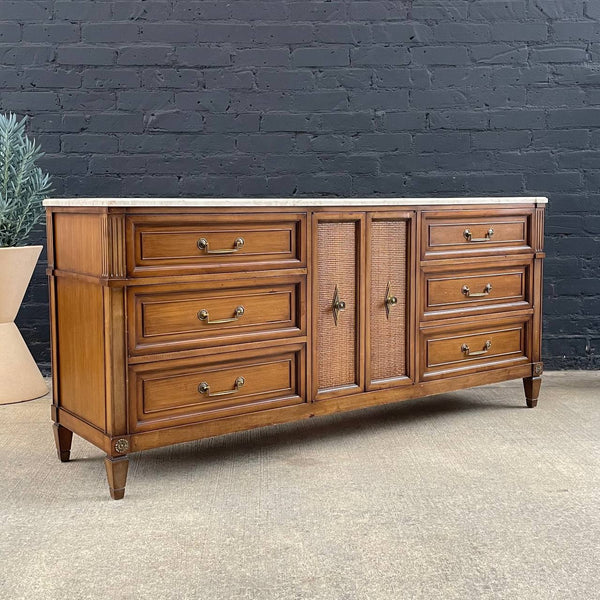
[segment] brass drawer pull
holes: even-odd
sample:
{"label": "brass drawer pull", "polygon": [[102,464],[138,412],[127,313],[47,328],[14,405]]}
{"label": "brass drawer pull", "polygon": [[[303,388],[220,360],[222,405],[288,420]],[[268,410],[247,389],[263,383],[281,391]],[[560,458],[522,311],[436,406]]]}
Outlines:
{"label": "brass drawer pull", "polygon": [[490,227],[483,238],[473,238],[470,229],[468,228],[464,230],[463,234],[467,242],[485,242],[490,241],[494,234],[494,230]]}
{"label": "brass drawer pull", "polygon": [[225,249],[209,250],[209,241],[205,238],[200,238],[197,243],[197,245],[200,250],[204,250],[206,254],[231,254],[236,252],[241,249],[244,245],[245,241],[242,237],[238,237],[234,242],[234,247],[230,249]]}
{"label": "brass drawer pull", "polygon": [[461,352],[467,356],[477,356],[486,354],[490,349],[492,344],[491,340],[487,340],[484,345],[484,349],[479,351],[471,351],[468,344],[464,343],[461,347]]}
{"label": "brass drawer pull", "polygon": [[211,321],[210,319],[208,310],[204,309],[200,310],[197,314],[198,320],[205,321],[209,325],[222,324],[236,321],[244,315],[245,311],[244,307],[240,305],[234,309],[234,316],[230,318],[220,319]]}
{"label": "brass drawer pull", "polygon": [[345,301],[341,300],[339,293],[338,287],[336,284],[335,288],[332,306],[333,316],[335,325],[336,327],[338,323],[339,313],[346,309],[346,305]]}
{"label": "brass drawer pull", "polygon": [[225,391],[211,393],[209,383],[205,382],[200,383],[198,387],[198,392],[202,394],[206,394],[210,397],[226,396],[234,394],[238,391],[244,386],[245,382],[245,378],[240,376],[236,378],[234,385],[234,389]]}
{"label": "brass drawer pull", "polygon": [[489,295],[492,289],[492,286],[489,282],[484,288],[484,292],[477,292],[475,293],[470,291],[469,285],[464,285],[462,288],[462,293],[467,297],[473,298],[478,297],[484,297]]}
{"label": "brass drawer pull", "polygon": [[391,283],[389,280],[387,283],[385,303],[386,318],[389,319],[391,307],[397,305],[398,301],[397,297],[391,294]]}

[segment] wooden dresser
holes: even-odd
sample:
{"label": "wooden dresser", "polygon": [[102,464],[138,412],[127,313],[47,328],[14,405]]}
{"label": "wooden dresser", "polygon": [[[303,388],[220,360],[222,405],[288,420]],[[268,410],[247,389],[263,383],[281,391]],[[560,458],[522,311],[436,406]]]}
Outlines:
{"label": "wooden dresser", "polygon": [[523,377],[527,406],[536,406],[541,380],[541,315],[543,240],[545,198],[472,198],[464,199],[165,200],[153,199],[84,199],[47,201],[48,244],[54,393],[52,416],[59,459],[68,461],[73,432],[103,449],[111,497],[118,499],[124,495],[129,453],[252,428]]}

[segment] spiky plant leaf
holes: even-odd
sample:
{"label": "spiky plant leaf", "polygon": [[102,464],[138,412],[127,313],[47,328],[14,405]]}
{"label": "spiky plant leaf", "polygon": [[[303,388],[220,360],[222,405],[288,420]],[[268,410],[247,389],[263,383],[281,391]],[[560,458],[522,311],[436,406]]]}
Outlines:
{"label": "spiky plant leaf", "polygon": [[37,224],[43,221],[44,213],[42,202],[50,191],[50,177],[36,166],[36,162],[43,154],[39,146],[25,135],[26,117],[19,121],[14,114],[4,115],[0,114],[0,247],[8,247],[25,245],[32,230]]}

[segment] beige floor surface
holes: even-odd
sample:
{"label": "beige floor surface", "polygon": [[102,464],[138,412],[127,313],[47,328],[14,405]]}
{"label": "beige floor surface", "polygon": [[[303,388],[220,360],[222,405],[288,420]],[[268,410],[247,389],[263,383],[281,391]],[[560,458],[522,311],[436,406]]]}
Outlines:
{"label": "beige floor surface", "polygon": [[150,451],[132,456],[125,501],[109,500],[101,451],[79,438],[74,440],[71,464],[61,464],[56,457],[50,424],[48,398],[0,408],[0,599],[71,600],[190,599],[224,600],[485,599],[600,599],[600,372],[547,373],[538,409],[526,409],[520,381],[501,384]]}

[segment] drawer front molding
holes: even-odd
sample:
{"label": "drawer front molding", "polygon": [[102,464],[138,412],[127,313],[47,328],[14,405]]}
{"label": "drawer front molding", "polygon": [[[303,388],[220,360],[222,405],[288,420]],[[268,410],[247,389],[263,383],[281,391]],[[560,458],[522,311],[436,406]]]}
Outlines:
{"label": "drawer front molding", "polygon": [[169,352],[180,350],[251,342],[270,339],[288,338],[306,334],[305,293],[305,276],[289,277],[194,284],[172,284],[161,286],[136,286],[129,288],[129,306],[131,317],[129,321],[129,336],[130,352],[134,355]]}
{"label": "drawer front molding", "polygon": [[306,263],[305,255],[304,232],[306,218],[304,214],[292,214],[284,216],[260,215],[239,215],[233,220],[222,215],[208,215],[200,219],[196,218],[141,216],[128,218],[129,251],[127,256],[128,272],[131,276],[170,275],[197,273],[232,272],[270,268],[304,267]]}
{"label": "drawer front molding", "polygon": [[532,261],[512,267],[506,267],[506,260],[492,265],[483,267],[477,264],[454,262],[454,266],[448,265],[442,268],[433,266],[424,267],[422,276],[421,313],[423,319],[428,320],[485,313],[491,314],[503,311],[531,309]]}
{"label": "drawer front molding", "polygon": [[279,407],[292,406],[305,401],[303,378],[304,346],[283,347],[275,352],[241,352],[221,356],[219,360],[212,358],[175,361],[137,365],[130,368],[130,390],[131,420],[130,425],[134,431],[143,431],[158,427],[166,427]]}
{"label": "drawer front molding", "polygon": [[491,369],[504,365],[530,362],[528,358],[528,338],[529,318],[528,320],[512,322],[500,321],[495,324],[468,324],[460,328],[455,327],[449,328],[443,326],[422,330],[422,341],[424,350],[421,363],[423,378],[444,377],[455,375],[459,372]]}
{"label": "drawer front molding", "polygon": [[437,258],[496,254],[500,252],[532,252],[532,237],[531,228],[532,212],[507,211],[500,216],[490,211],[457,211],[450,214],[438,212],[424,213],[422,234],[424,242],[422,250],[422,260]]}

